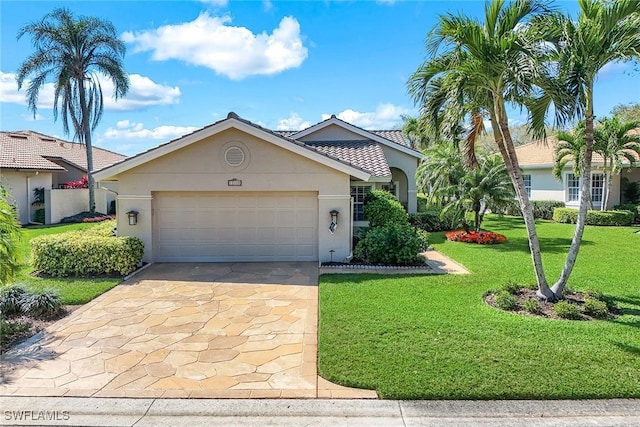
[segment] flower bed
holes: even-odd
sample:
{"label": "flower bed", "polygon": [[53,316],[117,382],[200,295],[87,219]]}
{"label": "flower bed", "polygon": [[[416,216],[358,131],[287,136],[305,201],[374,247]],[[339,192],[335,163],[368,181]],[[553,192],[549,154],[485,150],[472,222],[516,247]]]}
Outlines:
{"label": "flower bed", "polygon": [[475,232],[471,231],[467,232],[463,230],[457,230],[444,233],[448,241],[481,244],[498,244],[503,243],[507,240],[505,236],[494,232],[484,231]]}

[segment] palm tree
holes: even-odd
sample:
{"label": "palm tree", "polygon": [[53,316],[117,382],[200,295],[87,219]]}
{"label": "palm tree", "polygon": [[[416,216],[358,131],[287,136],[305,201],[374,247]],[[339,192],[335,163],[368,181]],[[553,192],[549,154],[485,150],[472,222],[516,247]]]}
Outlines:
{"label": "palm tree", "polygon": [[597,74],[606,65],[613,62],[640,58],[640,3],[636,0],[603,1],[599,0],[578,0],[580,12],[577,20],[560,14],[549,15],[537,22],[537,28],[542,30],[541,37],[548,41],[547,48],[553,51],[554,68],[559,70],[559,81],[571,97],[579,115],[584,116],[585,124],[585,147],[581,176],[587,179],[582,179],[580,203],[576,227],[566,261],[558,281],[551,287],[554,295],[561,296],[577,259],[585,224],[586,215],[590,199],[590,182],[592,157],[594,145],[594,85]]}
{"label": "palm tree", "polygon": [[[509,2],[502,0],[494,0],[486,3],[483,23],[462,15],[443,15],[428,35],[427,46],[430,58],[418,68],[408,81],[409,92],[416,103],[420,105],[423,118],[436,131],[443,129],[445,124],[456,125],[471,115],[474,126],[467,141],[467,153],[473,153],[476,131],[483,123],[478,117],[489,117],[494,138],[501,154],[521,207],[528,235],[529,245],[537,281],[539,296],[550,299],[556,298],[548,286],[543,267],[539,241],[536,230],[532,206],[528,199],[508,123],[506,103],[526,105],[542,92],[535,82],[547,82],[551,86],[554,81],[541,79],[548,69],[541,67],[541,57],[547,50],[540,41],[539,33],[531,30],[530,19],[550,13],[543,3],[535,0],[516,0]],[[531,112],[530,125],[533,136],[542,136],[544,132],[544,119],[547,109],[552,102],[551,91],[538,96],[537,110]],[[560,103],[555,110],[557,119],[566,119],[566,111]]]}
{"label": "palm tree", "polygon": [[416,172],[416,178],[419,191],[427,195],[429,203],[439,205],[445,205],[448,199],[455,198],[456,194],[448,191],[447,189],[456,188],[465,173],[462,155],[456,146],[447,142],[442,141],[429,148],[424,150],[422,158]]}
{"label": "palm tree", "polygon": [[567,164],[572,163],[572,171],[575,176],[579,177],[583,168],[585,144],[584,135],[584,123],[582,120],[573,132],[561,131],[556,134],[557,143],[554,148],[554,163],[553,174],[556,178],[561,179],[563,171]]}
{"label": "palm tree", "polygon": [[20,225],[17,220],[15,209],[7,202],[7,193],[4,188],[0,186],[0,285],[10,282],[20,267],[20,249],[19,244],[21,237]]}
{"label": "palm tree", "polygon": [[103,97],[99,79],[104,77],[113,81],[115,99],[126,95],[130,83],[123,67],[122,60],[126,50],[123,42],[118,37],[112,23],[96,18],[81,16],[77,18],[67,9],[57,9],[43,17],[41,21],[31,23],[21,28],[18,33],[18,39],[28,33],[36,50],[20,66],[16,78],[19,89],[28,77],[32,76],[26,92],[29,109],[36,114],[39,91],[51,76],[54,81],[55,89],[53,111],[55,120],[61,110],[64,133],[69,134],[69,120],[74,132],[74,139],[85,145],[87,160],[87,171],[89,191],[89,210],[95,212],[94,182],[93,177],[92,132],[100,121],[103,111]]}
{"label": "palm tree", "polygon": [[606,210],[608,205],[611,188],[612,175],[619,174],[625,162],[632,168],[640,157],[640,134],[629,132],[640,126],[640,122],[622,122],[616,117],[602,119],[599,124],[594,130],[594,151],[598,153],[602,156],[604,161],[605,191],[601,210]]}

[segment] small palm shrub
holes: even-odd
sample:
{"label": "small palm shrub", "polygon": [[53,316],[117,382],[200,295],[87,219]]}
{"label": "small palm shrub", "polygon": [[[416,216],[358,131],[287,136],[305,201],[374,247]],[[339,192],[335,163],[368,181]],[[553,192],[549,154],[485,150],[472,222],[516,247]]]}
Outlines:
{"label": "small palm shrub", "polygon": [[25,296],[28,292],[26,288],[20,285],[10,285],[0,289],[0,313],[6,316],[18,314],[22,312],[22,302]]}
{"label": "small palm shrub", "polygon": [[51,316],[59,312],[62,306],[62,302],[60,292],[54,289],[48,288],[40,291],[28,292],[23,296],[21,303],[22,311],[32,316],[41,317],[46,317]]}
{"label": "small palm shrub", "polygon": [[495,294],[495,302],[498,307],[503,310],[511,311],[518,310],[519,306],[517,298],[512,294],[505,290],[502,290]]}
{"label": "small palm shrub", "polygon": [[508,281],[502,285],[501,290],[503,290],[508,292],[513,295],[517,295],[521,293],[520,292],[521,286],[516,282],[512,280]]}
{"label": "small palm shrub", "polygon": [[592,288],[588,288],[584,290],[584,294],[588,297],[597,300],[604,301],[604,294],[600,291],[596,289]]}
{"label": "small palm shrub", "polygon": [[565,300],[561,300],[554,304],[554,309],[555,314],[562,318],[566,319],[577,320],[582,318],[580,308],[576,305],[569,302]]}
{"label": "small palm shrub", "polygon": [[533,298],[529,298],[524,302],[523,307],[527,312],[534,314],[540,313],[541,309],[539,302],[535,299]]}
{"label": "small palm shrub", "polygon": [[584,312],[589,315],[595,318],[605,318],[609,315],[609,311],[606,302],[590,297],[584,301],[583,308]]}

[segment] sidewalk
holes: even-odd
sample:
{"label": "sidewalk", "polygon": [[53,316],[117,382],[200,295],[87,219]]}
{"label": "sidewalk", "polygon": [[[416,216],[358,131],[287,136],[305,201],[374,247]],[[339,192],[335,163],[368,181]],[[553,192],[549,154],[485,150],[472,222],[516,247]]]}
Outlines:
{"label": "sidewalk", "polygon": [[534,427],[551,426],[575,427],[592,426],[615,426],[628,427],[640,425],[640,399],[567,401],[391,401],[369,400],[282,400],[144,399],[37,397],[2,396],[0,400],[2,411],[0,425],[16,425],[151,426],[264,426],[268,425],[305,426],[459,426],[530,426]]}

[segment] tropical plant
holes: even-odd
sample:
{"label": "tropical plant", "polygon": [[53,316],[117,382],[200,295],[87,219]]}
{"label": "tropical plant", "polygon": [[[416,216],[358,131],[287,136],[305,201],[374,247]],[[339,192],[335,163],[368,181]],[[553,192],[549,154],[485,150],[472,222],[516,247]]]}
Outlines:
{"label": "tropical plant", "polygon": [[454,188],[460,181],[465,172],[463,159],[459,149],[455,145],[441,141],[430,148],[424,150],[422,158],[416,172],[416,178],[419,191],[427,195],[427,202],[432,205],[443,206],[451,198],[456,198],[458,194],[448,194],[442,190],[448,188]]}
{"label": "tropical plant", "polygon": [[640,158],[640,133],[631,133],[631,131],[640,126],[640,121],[622,122],[615,116],[612,118],[606,118],[600,121],[599,125],[594,130],[594,150],[602,156],[604,161],[605,188],[601,210],[606,210],[608,203],[611,190],[612,175],[620,174],[625,162],[632,168]]}
{"label": "tropical plant", "polygon": [[620,104],[616,105],[611,111],[611,114],[616,117],[623,122],[640,121],[640,103],[625,104]]}
{"label": "tropical plant", "polygon": [[35,50],[20,66],[16,78],[19,89],[30,75],[26,95],[29,109],[36,115],[39,94],[49,78],[53,78],[55,88],[53,111],[55,120],[61,111],[64,133],[69,134],[69,121],[74,132],[74,139],[85,145],[86,151],[89,194],[89,207],[91,212],[95,212],[95,201],[93,171],[92,133],[97,126],[102,116],[104,106],[100,80],[105,79],[112,80],[114,87],[113,97],[117,99],[127,93],[129,85],[128,77],[124,70],[122,60],[126,50],[112,23],[97,18],[80,16],[76,18],[68,9],[57,9],[43,17],[40,21],[30,23],[19,30],[18,39],[29,33]]}
{"label": "tropical plant", "polygon": [[[542,78],[552,67],[542,67],[541,56],[547,53],[547,48],[530,24],[531,19],[547,15],[549,11],[542,1],[530,0],[495,0],[486,3],[483,23],[463,15],[442,15],[427,37],[428,58],[411,77],[408,84],[409,93],[420,107],[421,115],[432,131],[437,134],[454,125],[458,125],[466,117],[471,117],[472,128],[465,142],[467,157],[473,161],[475,141],[483,124],[483,116],[488,116],[494,137],[521,206],[525,223],[540,296],[553,299],[555,295],[549,288],[544,272],[532,206],[528,199],[508,123],[506,103],[526,105],[540,93],[540,84],[544,84],[546,89],[557,89],[552,80]],[[537,109],[531,110],[529,126],[533,137],[543,136],[546,112],[554,99],[550,96],[558,90],[548,90],[538,97]],[[556,118],[561,121],[567,118],[569,112],[561,102],[555,107]]]}
{"label": "tropical plant", "polygon": [[17,219],[15,208],[8,203],[6,190],[0,186],[0,286],[10,282],[20,267],[21,256],[21,252],[19,244],[22,238],[20,225]]}
{"label": "tropical plant", "polygon": [[583,168],[585,144],[584,133],[584,121],[581,121],[572,132],[562,131],[556,134],[557,143],[554,148],[554,163],[553,174],[556,178],[561,179],[564,168],[570,163],[572,164],[572,171],[575,176],[579,177]]}
{"label": "tropical plant", "polygon": [[[626,61],[640,58],[640,2],[633,0],[604,1],[600,0],[578,0],[580,11],[577,20],[570,16],[557,13],[546,16],[537,22],[535,28],[541,30],[541,38],[548,42],[543,45],[550,53],[549,67],[558,70],[559,74],[557,81],[571,99],[577,114],[585,119],[585,145],[581,176],[590,178],[592,157],[594,146],[594,85],[597,74],[606,65],[613,62]],[[575,264],[584,230],[586,216],[590,203],[591,179],[582,179],[579,211],[575,231],[565,263],[559,278],[551,289],[556,298],[561,296]]]}

